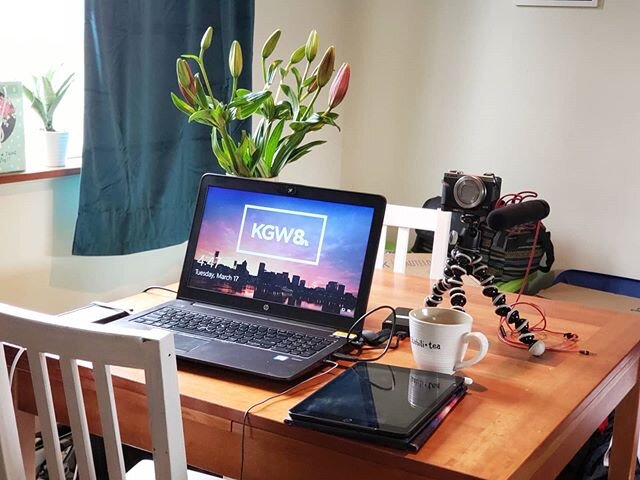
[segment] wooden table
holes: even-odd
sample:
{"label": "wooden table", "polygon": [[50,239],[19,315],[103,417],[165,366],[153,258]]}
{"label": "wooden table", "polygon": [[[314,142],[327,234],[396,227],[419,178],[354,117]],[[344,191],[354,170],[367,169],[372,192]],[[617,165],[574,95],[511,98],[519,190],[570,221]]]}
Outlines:
{"label": "wooden table", "polygon": [[[547,352],[542,358],[530,358],[526,351],[503,345],[497,338],[497,321],[488,302],[475,287],[468,287],[468,312],[475,317],[474,328],[486,333],[491,345],[486,359],[462,373],[475,379],[469,393],[417,454],[409,454],[283,424],[289,408],[330,379],[328,374],[252,411],[246,431],[244,479],[332,479],[375,478],[388,480],[441,479],[550,479],[555,477],[612,409],[617,408],[609,479],[633,478],[638,431],[640,328],[639,316],[582,307],[575,304],[535,299],[546,311],[552,329],[579,333],[582,347],[591,351],[591,355]],[[235,478],[239,476],[243,411],[251,405],[291,386],[225,371],[181,364],[179,374],[188,464]],[[114,382],[123,441],[144,448],[150,446],[142,372],[116,368]],[[375,276],[370,305],[388,304],[406,306],[419,306],[430,287],[426,279],[380,272]],[[33,428],[34,401],[32,397],[26,362],[20,361],[18,374],[17,399],[23,432]],[[91,372],[85,368],[82,375],[91,431],[100,433]],[[156,291],[122,300],[118,304],[139,310],[165,300],[170,294]],[[59,371],[52,362],[50,372],[59,421],[67,422]],[[382,361],[389,364],[415,366],[407,340],[398,350],[390,352]],[[368,321],[368,328],[378,328],[383,314]]]}

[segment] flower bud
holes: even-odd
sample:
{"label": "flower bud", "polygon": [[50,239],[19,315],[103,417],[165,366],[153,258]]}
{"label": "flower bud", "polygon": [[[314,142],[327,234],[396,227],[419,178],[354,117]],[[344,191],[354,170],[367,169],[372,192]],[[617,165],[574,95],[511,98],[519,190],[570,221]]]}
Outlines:
{"label": "flower bud", "polygon": [[311,93],[313,93],[318,87],[317,79],[313,79],[313,81],[309,84],[308,88],[308,92]]}
{"label": "flower bud", "polygon": [[180,85],[186,88],[189,88],[193,79],[193,75],[189,66],[185,59],[179,58],[176,62],[176,69],[178,81]]}
{"label": "flower bud", "polygon": [[184,99],[189,105],[194,106],[195,102],[195,83],[193,74],[186,60],[179,58],[176,63],[176,67],[179,89]]}
{"label": "flower bud", "polygon": [[305,54],[308,62],[312,62],[315,58],[317,53],[318,47],[318,35],[316,30],[312,30],[309,35],[308,39],[305,46]]}
{"label": "flower bud", "polygon": [[277,28],[270,36],[266,41],[263,46],[261,54],[262,58],[265,59],[271,55],[275,49],[281,35],[281,30]]}
{"label": "flower bud", "polygon": [[238,78],[242,71],[243,63],[241,47],[238,41],[234,40],[232,44],[230,49],[229,60],[229,64],[230,72],[233,78]]}
{"label": "flower bud", "polygon": [[291,65],[299,63],[305,56],[305,52],[306,48],[305,45],[302,45],[292,53],[289,62]]}
{"label": "flower bud", "polygon": [[339,105],[346,95],[348,89],[350,77],[350,65],[344,62],[339,69],[330,88],[328,103],[330,109],[332,109]]}
{"label": "flower bud", "polygon": [[328,83],[333,73],[335,60],[335,50],[333,46],[332,46],[327,49],[319,65],[317,77],[318,86],[321,88]]}
{"label": "flower bud", "polygon": [[209,26],[202,37],[200,46],[202,51],[207,50],[210,46],[212,41],[213,33],[213,27]]}

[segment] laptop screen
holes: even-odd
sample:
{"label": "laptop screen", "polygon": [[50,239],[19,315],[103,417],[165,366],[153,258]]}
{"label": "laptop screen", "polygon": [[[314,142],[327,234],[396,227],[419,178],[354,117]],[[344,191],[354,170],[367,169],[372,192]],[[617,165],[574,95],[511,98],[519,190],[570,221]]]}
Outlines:
{"label": "laptop screen", "polygon": [[316,311],[353,318],[358,304],[366,258],[374,223],[374,207],[327,200],[318,200],[287,195],[213,186],[208,186],[189,274],[186,280],[189,288],[231,296],[259,300],[264,304],[277,304],[297,309]]}

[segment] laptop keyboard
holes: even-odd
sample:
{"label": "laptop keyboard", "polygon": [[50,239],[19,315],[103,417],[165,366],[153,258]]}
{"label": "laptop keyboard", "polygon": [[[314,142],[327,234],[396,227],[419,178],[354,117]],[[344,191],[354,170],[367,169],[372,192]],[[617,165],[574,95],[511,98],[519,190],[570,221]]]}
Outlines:
{"label": "laptop keyboard", "polygon": [[233,320],[216,315],[204,314],[171,307],[167,307],[135,319],[131,321],[152,326],[195,334],[205,337],[241,344],[287,354],[308,358],[337,341],[337,339],[302,334],[282,329]]}

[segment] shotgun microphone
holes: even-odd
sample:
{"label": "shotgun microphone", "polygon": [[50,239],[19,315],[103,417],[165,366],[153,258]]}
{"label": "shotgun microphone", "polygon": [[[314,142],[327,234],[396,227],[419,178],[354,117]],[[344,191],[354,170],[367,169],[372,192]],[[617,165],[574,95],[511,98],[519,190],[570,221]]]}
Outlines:
{"label": "shotgun microphone", "polygon": [[550,206],[545,200],[530,200],[520,203],[506,206],[495,209],[489,213],[486,220],[489,227],[496,231],[508,229],[522,224],[536,222],[547,217],[550,212]]}

